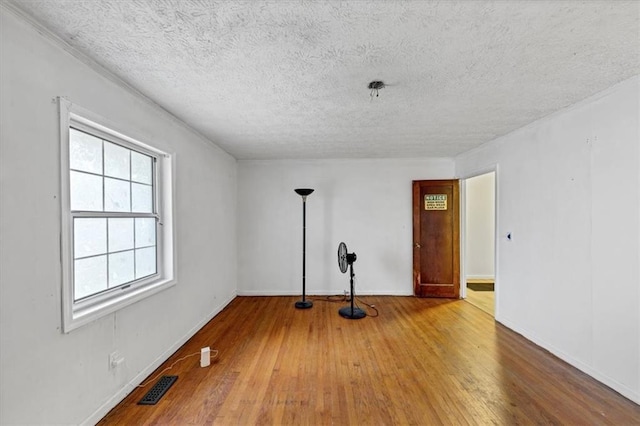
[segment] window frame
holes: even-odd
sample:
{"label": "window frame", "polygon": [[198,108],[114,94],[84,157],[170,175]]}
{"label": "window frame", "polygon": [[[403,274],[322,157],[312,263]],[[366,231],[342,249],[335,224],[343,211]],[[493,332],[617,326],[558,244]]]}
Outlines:
{"label": "window frame", "polygon": [[[60,114],[60,166],[61,184],[60,191],[61,225],[62,303],[62,332],[67,333],[81,326],[175,285],[175,263],[173,225],[173,181],[172,177],[173,157],[153,147],[114,130],[114,126],[101,117],[62,98],[58,98]],[[70,211],[70,131],[72,127],[78,130],[153,158],[153,213],[87,211]],[[74,291],[74,256],[73,252],[74,232],[73,220],[87,217],[111,218],[128,217],[154,217],[156,221],[156,273],[80,299],[76,301]]]}

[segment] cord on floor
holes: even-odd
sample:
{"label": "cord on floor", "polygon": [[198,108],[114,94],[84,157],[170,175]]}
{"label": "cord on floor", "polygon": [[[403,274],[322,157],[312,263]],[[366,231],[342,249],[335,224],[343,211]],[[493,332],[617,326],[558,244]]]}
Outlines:
{"label": "cord on floor", "polygon": [[[159,377],[165,372],[173,368],[177,363],[186,359],[197,355],[201,355],[201,352],[197,352],[185,356],[180,358],[175,361],[168,367],[164,369],[159,373],[152,379],[148,380],[144,383],[135,387],[140,388],[146,387],[150,383],[154,381]],[[219,351],[214,349],[211,352],[211,359],[217,358]]]}

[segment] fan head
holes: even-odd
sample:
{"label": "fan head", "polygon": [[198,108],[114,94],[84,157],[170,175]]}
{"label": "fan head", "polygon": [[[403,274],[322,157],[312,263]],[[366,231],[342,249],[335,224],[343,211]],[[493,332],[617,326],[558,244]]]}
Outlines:
{"label": "fan head", "polygon": [[338,249],[338,265],[341,272],[344,273],[347,271],[348,265],[352,264],[356,261],[357,257],[355,253],[348,253],[346,245],[344,242],[340,242]]}
{"label": "fan head", "polygon": [[346,273],[348,267],[347,254],[348,256],[346,244],[343,242],[341,242],[338,247],[338,264],[339,268],[342,273]]}

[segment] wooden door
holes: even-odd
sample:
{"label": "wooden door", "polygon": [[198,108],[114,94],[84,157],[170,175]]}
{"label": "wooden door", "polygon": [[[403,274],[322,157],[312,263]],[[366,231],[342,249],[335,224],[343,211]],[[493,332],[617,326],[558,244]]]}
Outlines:
{"label": "wooden door", "polygon": [[413,181],[413,266],[414,294],[419,297],[432,297],[459,298],[460,293],[459,202],[459,182],[455,180],[435,180],[433,181]]}

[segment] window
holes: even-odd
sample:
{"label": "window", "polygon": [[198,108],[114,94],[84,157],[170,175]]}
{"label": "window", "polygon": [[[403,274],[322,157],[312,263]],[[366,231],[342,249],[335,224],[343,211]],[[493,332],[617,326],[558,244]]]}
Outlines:
{"label": "window", "polygon": [[174,284],[173,250],[172,246],[170,157],[154,148],[107,128],[91,118],[91,114],[62,99],[60,103],[61,119],[62,208],[63,286],[63,325],[66,332]]}

